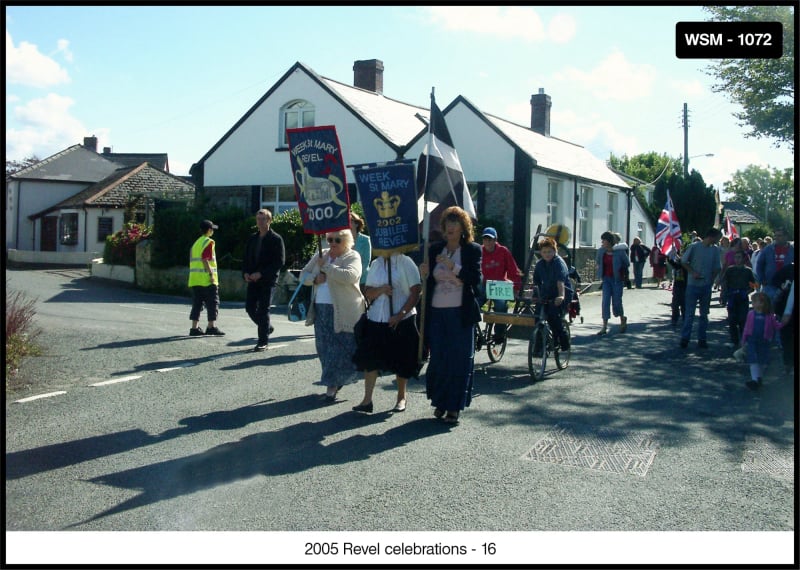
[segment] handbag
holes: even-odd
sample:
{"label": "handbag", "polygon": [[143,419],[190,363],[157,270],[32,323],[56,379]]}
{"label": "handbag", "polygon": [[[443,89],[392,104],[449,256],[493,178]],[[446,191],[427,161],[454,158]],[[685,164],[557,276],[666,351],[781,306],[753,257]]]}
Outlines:
{"label": "handbag", "polygon": [[354,330],[353,330],[356,342],[360,346],[367,336],[367,314],[368,313],[364,312],[354,326]]}
{"label": "handbag", "polygon": [[299,283],[288,303],[287,310],[288,319],[293,322],[305,321],[309,306],[310,298],[310,294],[311,286],[304,285],[301,273],[301,278]]}

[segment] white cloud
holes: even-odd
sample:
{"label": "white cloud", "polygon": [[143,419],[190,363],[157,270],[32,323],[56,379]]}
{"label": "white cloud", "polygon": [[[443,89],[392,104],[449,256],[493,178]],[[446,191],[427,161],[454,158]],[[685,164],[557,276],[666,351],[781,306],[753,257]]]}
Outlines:
{"label": "white cloud", "polygon": [[708,93],[704,85],[698,80],[693,80],[689,81],[683,80],[671,80],[667,84],[685,98],[695,97],[696,98],[702,97],[708,95]]}
{"label": "white cloud", "polygon": [[[40,53],[36,45],[23,41],[16,47],[13,43],[11,35],[6,30],[6,82],[13,84],[19,84],[33,87],[42,88],[69,82],[70,80],[68,73],[57,63],[51,58]],[[59,52],[62,46],[59,42]]]}
{"label": "white cloud", "polygon": [[72,99],[52,93],[43,98],[36,99],[14,109],[13,114],[17,128],[6,129],[6,154],[8,159],[21,159],[35,154],[41,159],[75,144],[82,143],[84,137],[90,134],[86,127],[78,120],[70,115],[69,109],[75,103]]}
{"label": "white cloud", "polygon": [[652,94],[656,78],[656,67],[649,64],[635,64],[628,61],[623,53],[619,51],[614,51],[594,68],[586,71],[571,67],[555,74],[555,79],[575,84],[592,93],[593,96],[603,100],[630,101],[645,97]]}
{"label": "white cloud", "polygon": [[570,16],[566,14],[556,14],[551,20],[548,26],[548,34],[551,40],[555,43],[563,44],[569,42],[575,36],[576,30],[576,24],[574,19]]}
{"label": "white cloud", "polygon": [[57,43],[57,49],[55,53],[61,53],[67,62],[73,62],[73,55],[69,47],[69,41],[65,39],[59,39]]}
{"label": "white cloud", "polygon": [[502,7],[480,6],[473,7],[459,6],[434,6],[425,8],[430,17],[431,22],[448,30],[464,31],[497,36],[505,39],[516,38],[535,42],[549,40],[558,43],[565,43],[573,38],[576,26],[571,16],[564,14],[558,14],[552,18],[546,30],[542,20],[536,11],[528,7]]}

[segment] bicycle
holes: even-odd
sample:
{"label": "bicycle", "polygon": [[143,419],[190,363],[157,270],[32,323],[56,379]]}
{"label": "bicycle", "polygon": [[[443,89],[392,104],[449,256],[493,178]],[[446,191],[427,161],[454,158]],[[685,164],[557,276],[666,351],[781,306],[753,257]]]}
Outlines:
{"label": "bicycle", "polygon": [[552,301],[534,300],[537,306],[536,315],[536,322],[532,331],[528,349],[528,362],[530,374],[534,381],[542,380],[545,374],[548,356],[552,353],[559,371],[567,368],[571,355],[571,346],[572,342],[569,322],[562,311],[562,324],[569,340],[569,348],[565,350],[562,349],[558,340],[554,338],[546,317],[545,305],[552,304]]}
{"label": "bicycle", "polygon": [[[482,322],[484,326],[481,329],[481,321],[475,325],[475,353],[480,352],[485,345],[490,361],[494,363],[499,362],[502,358],[506,350],[508,338],[508,332],[511,328],[511,325],[506,325],[506,333],[502,335],[502,339],[498,342],[496,334],[496,323],[484,320]],[[487,312],[490,312],[493,307],[493,299],[488,299]]]}

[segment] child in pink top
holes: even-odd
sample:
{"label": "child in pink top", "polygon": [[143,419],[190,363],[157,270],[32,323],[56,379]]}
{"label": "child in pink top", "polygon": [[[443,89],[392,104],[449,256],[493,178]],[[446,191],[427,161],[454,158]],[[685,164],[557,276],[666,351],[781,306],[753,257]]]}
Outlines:
{"label": "child in pink top", "polygon": [[784,326],[775,316],[772,311],[771,302],[768,296],[761,291],[752,295],[752,308],[748,313],[742,334],[741,345],[746,351],[747,361],[750,365],[751,379],[746,382],[747,387],[754,390],[759,389],[762,384],[762,376],[769,362],[769,347],[775,340],[776,332]]}

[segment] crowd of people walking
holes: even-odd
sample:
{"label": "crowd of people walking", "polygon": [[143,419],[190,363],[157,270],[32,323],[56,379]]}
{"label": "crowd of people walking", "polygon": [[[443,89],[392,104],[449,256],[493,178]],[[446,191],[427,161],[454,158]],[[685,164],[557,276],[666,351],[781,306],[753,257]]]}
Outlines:
{"label": "crowd of people walking", "polygon": [[[482,246],[475,243],[473,221],[464,210],[454,205],[442,213],[437,234],[441,239],[430,242],[420,264],[402,252],[372,257],[372,246],[362,218],[351,212],[349,228],[325,233],[326,246],[308,260],[300,275],[311,290],[305,324],[313,327],[325,402],[335,402],[340,389],[364,379],[364,395],[352,411],[369,415],[375,410],[374,393],[379,376],[393,373],[397,391],[392,413],[406,411],[408,381],[418,376],[426,359],[426,394],[436,419],[455,425],[472,402],[476,324],[481,320],[487,279],[511,282],[515,293],[520,293],[522,273],[508,249],[499,243],[497,229],[488,226],[481,231]],[[775,228],[774,237],[758,240],[753,248],[747,238],[726,239],[718,228],[710,228],[701,238],[694,231],[687,245],[666,255],[657,243],[648,248],[638,236],[629,247],[616,233],[604,231],[595,256],[596,276],[601,292],[600,336],[608,335],[611,316],[619,318],[618,333],[625,333],[629,324],[623,305],[624,288],[643,289],[645,263],[650,262],[655,287],[660,289],[669,266],[671,275],[670,324],[680,332],[679,349],[687,349],[694,333],[698,349],[708,349],[708,329],[712,292],[718,290],[720,303],[726,307],[728,334],[737,354],[750,365],[748,388],[759,390],[769,363],[771,345],[780,345],[785,374],[793,376],[796,309],[794,302],[794,247],[785,228]],[[273,329],[270,310],[280,271],[287,261],[283,238],[271,228],[272,214],[267,208],[256,211],[256,230],[246,241],[241,273],[246,285],[245,311],[257,328],[256,353],[267,350]],[[192,297],[190,336],[224,336],[216,323],[219,312],[219,281],[213,233],[220,228],[208,219],[200,223],[201,234],[190,249],[189,282]],[[558,253],[558,242],[546,235],[538,242],[539,261],[533,266],[532,281],[546,307],[546,317],[561,349],[569,349],[571,340],[561,324],[565,309],[575,295],[569,265]],[[205,333],[198,324],[204,307],[209,321]],[[494,311],[506,312],[507,304],[495,301]],[[497,336],[505,336],[505,328],[498,327]],[[633,285],[628,276],[633,265]]]}

